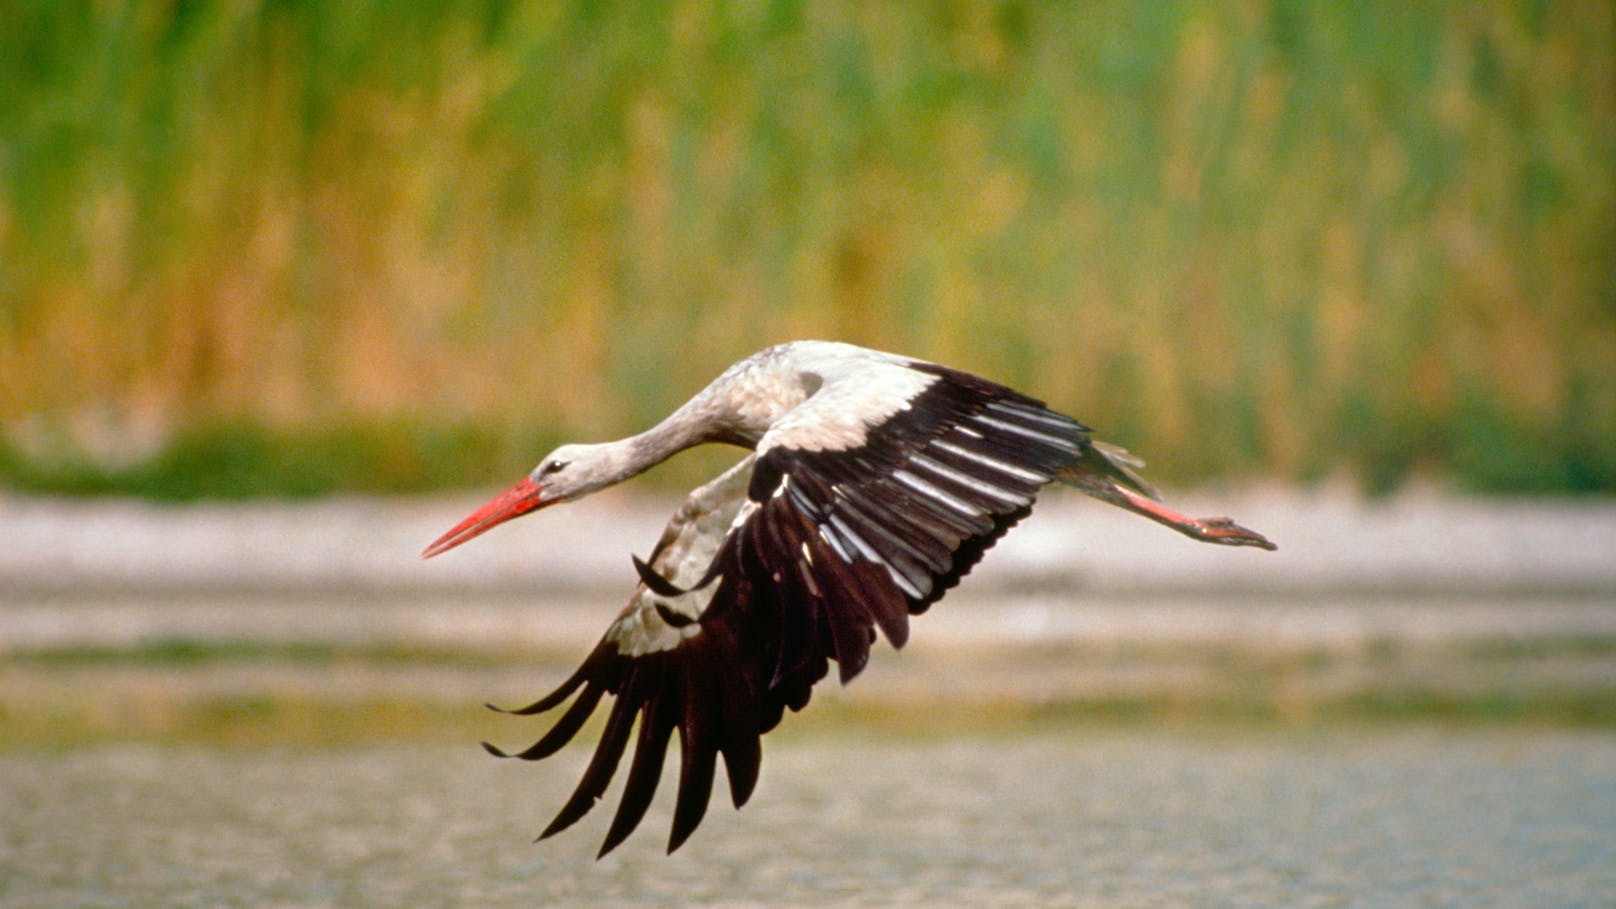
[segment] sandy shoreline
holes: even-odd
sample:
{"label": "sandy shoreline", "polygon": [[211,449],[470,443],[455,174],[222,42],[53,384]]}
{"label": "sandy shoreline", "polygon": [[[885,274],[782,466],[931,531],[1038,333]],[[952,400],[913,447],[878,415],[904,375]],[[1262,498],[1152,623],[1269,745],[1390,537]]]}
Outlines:
{"label": "sandy shoreline", "polygon": [[[9,541],[0,550],[0,598],[27,593],[355,590],[523,594],[626,593],[633,581],[628,556],[650,550],[674,502],[609,493],[502,528],[448,555],[422,563],[419,549],[483,500],[478,494],[412,499],[343,498],[302,503],[265,502],[163,505],[127,500],[59,500],[0,496],[0,520]],[[1378,502],[1337,493],[1258,489],[1218,495],[1204,493],[1170,497],[1171,503],[1193,514],[1229,514],[1269,535],[1281,545],[1276,554],[1195,544],[1136,517],[1065,491],[1044,497],[1036,513],[1002,541],[968,581],[976,589],[1031,593],[1057,590],[1139,594],[1318,593],[1616,594],[1616,499],[1478,499],[1417,492]]]}
{"label": "sandy shoreline", "polygon": [[[1616,500],[1482,500],[1418,492],[1375,503],[1336,493],[1250,490],[1176,497],[1193,514],[1229,513],[1271,535],[1282,547],[1274,553],[1199,545],[1118,510],[1072,495],[1050,495],[1035,514],[1008,536],[949,600],[924,618],[926,637],[935,644],[1152,641],[1265,643],[1275,646],[1339,645],[1374,639],[1565,638],[1581,635],[1616,636]],[[443,557],[422,563],[419,548],[483,500],[478,494],[412,500],[342,499],[314,502],[164,506],[141,502],[0,498],[9,544],[0,549],[0,650],[79,645],[122,646],[162,637],[569,648],[591,643],[633,587],[628,555],[649,550],[671,506],[669,502],[611,494],[513,524]]]}

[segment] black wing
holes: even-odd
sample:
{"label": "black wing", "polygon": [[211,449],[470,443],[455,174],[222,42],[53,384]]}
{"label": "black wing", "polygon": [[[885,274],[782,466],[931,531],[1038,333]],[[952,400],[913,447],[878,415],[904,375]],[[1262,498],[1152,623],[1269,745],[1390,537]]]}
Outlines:
{"label": "black wing", "polygon": [[681,768],[668,851],[681,845],[705,815],[719,755],[724,761],[733,804],[744,805],[758,780],[762,735],[777,725],[786,709],[801,710],[833,659],[845,684],[865,666],[878,627],[896,648],[907,640],[909,615],[921,613],[961,579],[1002,535],[1028,514],[1039,489],[1089,449],[1088,429],[1007,388],[932,364],[912,365],[937,377],[904,408],[868,430],[859,446],[835,451],[760,445],[761,456],[720,478],[733,493],[744,480],[747,496],[728,496],[725,507],[680,509],[729,523],[706,574],[692,578],[693,557],[676,558],[684,526],[671,524],[649,565],[685,594],[646,585],[581,667],[555,693],[515,713],[540,713],[577,697],[545,736],[517,757],[535,760],[552,754],[574,736],[607,693],[616,696],[592,759],[578,787],[540,838],[559,832],[581,818],[604,793],[638,724],[637,742],[620,803],[600,854],[610,851],[634,830],[652,800],[673,733],[680,737]]}

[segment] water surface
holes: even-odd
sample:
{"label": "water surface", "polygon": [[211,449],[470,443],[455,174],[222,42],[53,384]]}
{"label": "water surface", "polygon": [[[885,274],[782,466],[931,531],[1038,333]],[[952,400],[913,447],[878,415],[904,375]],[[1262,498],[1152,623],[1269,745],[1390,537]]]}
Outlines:
{"label": "water surface", "polygon": [[738,814],[716,801],[703,826],[679,854],[663,856],[671,785],[634,838],[602,862],[592,859],[609,817],[602,810],[552,841],[529,842],[565,797],[586,755],[575,748],[540,766],[494,761],[472,748],[410,747],[242,751],[129,745],[0,755],[0,902],[7,906],[586,906],[619,905],[1488,907],[1616,906],[1616,736],[1605,733],[1507,731],[1386,731],[1209,735],[1171,732],[908,738],[846,731],[768,741],[763,779],[751,805]]}

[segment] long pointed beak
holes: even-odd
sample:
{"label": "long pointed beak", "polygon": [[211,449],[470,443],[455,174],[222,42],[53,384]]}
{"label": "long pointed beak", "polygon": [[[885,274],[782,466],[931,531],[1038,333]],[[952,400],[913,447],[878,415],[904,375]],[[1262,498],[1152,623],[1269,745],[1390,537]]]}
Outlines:
{"label": "long pointed beak", "polygon": [[486,504],[424,549],[421,554],[422,559],[431,558],[463,543],[502,523],[528,513],[553,502],[544,500],[542,487],[530,478],[525,478]]}

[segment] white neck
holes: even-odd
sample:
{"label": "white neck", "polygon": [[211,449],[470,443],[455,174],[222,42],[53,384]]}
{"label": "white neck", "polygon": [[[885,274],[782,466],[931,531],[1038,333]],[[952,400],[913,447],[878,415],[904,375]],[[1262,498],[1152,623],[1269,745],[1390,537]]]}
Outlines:
{"label": "white neck", "polygon": [[692,400],[652,428],[633,436],[600,445],[603,463],[601,473],[592,487],[598,489],[624,481],[640,474],[686,449],[715,439],[719,433],[708,409],[697,400]]}

